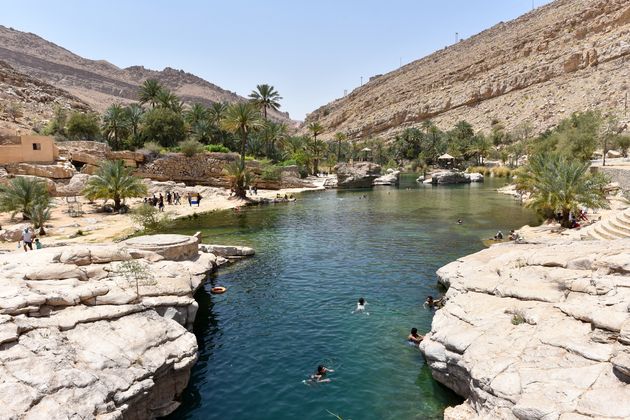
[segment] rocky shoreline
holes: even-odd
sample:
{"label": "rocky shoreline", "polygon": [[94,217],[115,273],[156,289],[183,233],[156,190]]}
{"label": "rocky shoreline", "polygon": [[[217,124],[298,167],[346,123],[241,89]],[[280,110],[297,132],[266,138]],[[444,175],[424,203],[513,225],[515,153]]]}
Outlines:
{"label": "rocky shoreline", "polygon": [[191,331],[198,306],[193,296],[210,273],[232,257],[240,258],[254,254],[249,248],[208,245],[200,246],[198,238],[179,235],[154,235],[134,238],[117,244],[46,248],[37,252],[0,255],[3,275],[0,279],[0,400],[3,418],[50,418],[54,412],[54,418],[147,419],[165,415],[177,408],[179,396],[187,385],[191,369],[197,359],[197,341]]}
{"label": "rocky shoreline", "polygon": [[557,419],[630,418],[630,239],[611,241],[584,241],[564,239],[533,244],[500,244],[457,260],[438,270],[439,282],[448,288],[446,305],[435,313],[431,330],[421,345],[434,378],[466,399],[464,403],[446,410],[444,419]]}

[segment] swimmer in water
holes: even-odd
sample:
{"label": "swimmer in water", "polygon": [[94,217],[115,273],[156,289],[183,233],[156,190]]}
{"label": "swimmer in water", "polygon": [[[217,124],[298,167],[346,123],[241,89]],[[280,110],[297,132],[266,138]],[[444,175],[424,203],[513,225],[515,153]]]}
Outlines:
{"label": "swimmer in water", "polygon": [[334,370],[327,368],[322,365],[318,365],[316,373],[310,376],[310,380],[319,383],[327,383],[332,381],[328,378],[325,378],[326,374],[330,372],[334,372]]}
{"label": "swimmer in water", "polygon": [[412,328],[410,333],[407,339],[409,343],[414,345],[415,346],[419,345],[422,341],[424,338],[424,336],[418,334],[418,332],[417,328]]}
{"label": "swimmer in water", "polygon": [[457,224],[461,224],[459,225],[463,224],[463,220],[462,219],[458,219],[457,222]]}
{"label": "swimmer in water", "polygon": [[358,300],[357,305],[356,309],[351,313],[355,313],[362,312],[367,314],[365,315],[369,315],[369,313],[365,311],[365,307],[367,304],[366,300],[362,297]]}

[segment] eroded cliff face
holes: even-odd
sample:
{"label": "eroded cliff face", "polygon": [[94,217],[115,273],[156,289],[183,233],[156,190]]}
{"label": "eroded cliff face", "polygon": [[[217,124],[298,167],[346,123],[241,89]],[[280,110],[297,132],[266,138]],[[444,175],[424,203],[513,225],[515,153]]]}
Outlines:
{"label": "eroded cliff face", "polygon": [[211,253],[199,252],[198,238],[178,235],[156,235],[135,238],[118,244],[47,248],[28,253],[20,252],[0,255],[0,418],[57,418],[148,419],[168,414],[178,406],[177,398],[187,384],[191,369],[197,358],[196,337],[190,331],[198,306],[193,297],[195,290],[203,284],[208,272],[226,260]]}
{"label": "eroded cliff face", "polygon": [[446,306],[436,312],[430,333],[420,345],[435,378],[467,399],[463,404],[446,410],[444,419],[555,419],[630,418],[630,239],[611,241],[564,241],[539,244],[508,244],[498,245],[455,261],[438,270],[440,282],[449,287]]}
{"label": "eroded cliff face", "polygon": [[418,126],[423,120],[430,119],[444,129],[449,129],[458,121],[465,120],[473,124],[476,129],[487,130],[495,118],[511,128],[526,120],[530,121],[538,132],[551,127],[573,112],[590,109],[615,110],[624,115],[630,69],[630,3],[626,0],[558,0],[510,22],[499,24],[488,30],[382,76],[373,79],[347,96],[318,109],[308,116],[306,122],[319,121],[327,130],[323,137],[329,137],[336,132],[346,132],[351,139],[375,136],[391,137],[404,128]]}

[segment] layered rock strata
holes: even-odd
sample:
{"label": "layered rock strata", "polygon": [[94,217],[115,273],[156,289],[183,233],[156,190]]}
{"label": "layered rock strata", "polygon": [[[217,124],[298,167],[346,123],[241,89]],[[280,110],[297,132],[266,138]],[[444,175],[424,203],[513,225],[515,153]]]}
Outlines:
{"label": "layered rock strata", "polygon": [[146,419],[167,414],[177,407],[177,398],[187,384],[191,368],[197,357],[197,341],[190,331],[197,309],[193,294],[220,261],[214,254],[197,252],[198,238],[178,235],[153,235],[113,245],[47,248],[33,252],[0,255],[0,418],[53,418]]}
{"label": "layered rock strata", "polygon": [[381,166],[371,162],[355,162],[353,163],[339,163],[334,167],[337,177],[336,188],[345,188],[349,189],[356,188],[369,188],[373,186],[373,182],[381,175]]}
{"label": "layered rock strata", "polygon": [[630,4],[625,0],[557,0],[507,23],[502,22],[485,31],[391,72],[372,79],[346,96],[321,107],[308,116],[304,126],[318,120],[326,130],[321,138],[332,139],[335,132],[345,132],[352,140],[379,136],[389,139],[407,127],[420,127],[423,121],[431,119],[443,129],[451,129],[458,121],[467,120],[477,129],[489,131],[492,123],[497,118],[510,130],[527,120],[531,123],[534,132],[540,132],[555,125],[573,112],[594,109],[613,111],[623,116],[627,107],[630,47]]}
{"label": "layered rock strata", "polygon": [[502,244],[462,258],[438,270],[439,281],[448,288],[446,305],[436,312],[431,329],[421,346],[435,379],[467,399],[463,404],[446,410],[444,419],[560,419],[565,420],[630,418],[630,240],[611,241],[570,241],[535,244]]}

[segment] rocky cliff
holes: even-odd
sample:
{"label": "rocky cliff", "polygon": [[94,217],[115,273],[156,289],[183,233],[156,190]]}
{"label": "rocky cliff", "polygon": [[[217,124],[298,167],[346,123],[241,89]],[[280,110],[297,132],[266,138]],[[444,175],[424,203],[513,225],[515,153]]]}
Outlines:
{"label": "rocky cliff", "polygon": [[439,281],[448,288],[446,305],[435,313],[431,331],[420,345],[435,378],[467,399],[463,404],[446,410],[444,419],[594,419],[630,419],[630,260],[630,239],[612,241],[562,241],[537,244],[502,244],[460,259],[438,270]]}
{"label": "rocky cliff", "polygon": [[374,78],[348,95],[318,109],[308,116],[306,122],[319,121],[326,129],[325,137],[337,132],[345,132],[352,139],[374,136],[391,137],[406,127],[418,127],[423,120],[431,119],[444,129],[450,129],[458,120],[468,120],[476,129],[487,130],[494,119],[500,120],[510,129],[527,120],[533,123],[536,131],[541,131],[554,125],[573,112],[595,108],[616,111],[623,116],[627,100],[630,51],[630,5],[627,0],[558,0],[508,23],[501,23],[481,33],[387,74]]}
{"label": "rocky cliff", "polygon": [[61,89],[16,70],[5,62],[0,61],[0,127],[9,130],[10,134],[14,135],[16,130],[20,130],[25,134],[30,133],[34,127],[52,118],[55,106],[69,110],[80,111],[90,111],[90,106],[79,98]]}
{"label": "rocky cliff", "polygon": [[198,238],[178,235],[156,235],[136,238],[120,244],[49,248],[26,253],[0,254],[0,401],[2,418],[51,418],[150,419],[170,413],[178,406],[177,399],[187,384],[191,369],[197,358],[197,342],[190,330],[198,308],[193,295],[211,270],[226,259],[198,250]]}
{"label": "rocky cliff", "polygon": [[[234,102],[246,100],[233,92],[224,89],[190,73],[168,67],[161,71],[150,70],[140,66],[120,68],[104,60],[88,60],[34,34],[22,32],[0,25],[0,60],[4,60],[20,71],[59,87],[82,99],[98,111],[102,111],[114,102],[130,102],[136,100],[139,86],[147,79],[156,79],[188,103]],[[272,117],[290,123],[288,114],[273,111]]]}

